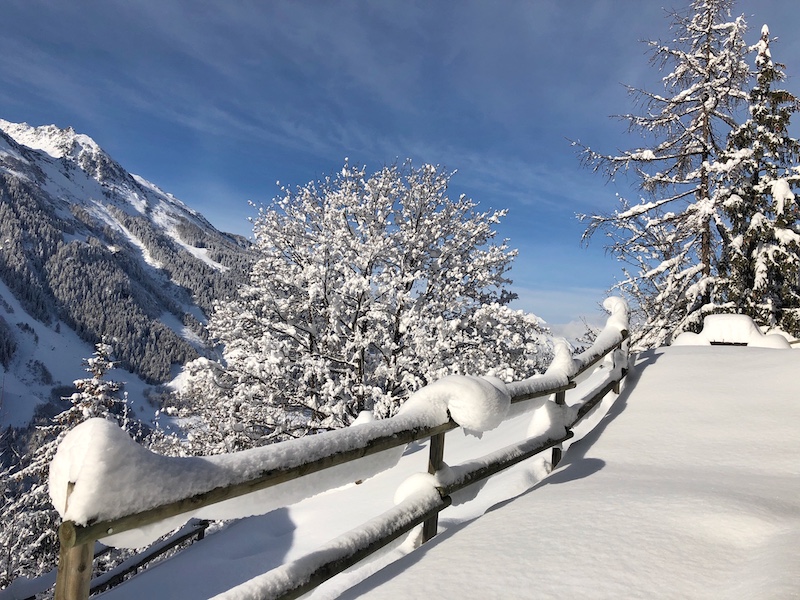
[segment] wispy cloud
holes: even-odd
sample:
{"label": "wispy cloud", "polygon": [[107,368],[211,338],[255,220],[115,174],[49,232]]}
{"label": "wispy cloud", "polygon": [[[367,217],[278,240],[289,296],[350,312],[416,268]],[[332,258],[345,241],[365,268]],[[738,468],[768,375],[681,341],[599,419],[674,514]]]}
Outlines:
{"label": "wispy cloud", "polygon": [[[455,3],[408,0],[397,2],[286,0],[221,2],[214,0],[93,0],[79,3],[44,0],[13,0],[2,5],[3,35],[0,39],[0,109],[80,128],[100,141],[108,134],[119,149],[134,147],[138,163],[130,166],[147,178],[157,172],[167,180],[156,182],[190,202],[239,206],[255,188],[270,197],[275,179],[299,184],[339,167],[345,155],[371,169],[398,159],[438,163],[460,172],[453,180],[453,193],[465,192],[487,209],[511,208],[510,217],[501,226],[502,234],[526,251],[514,276],[524,289],[557,279],[558,273],[537,271],[530,265],[558,247],[558,260],[600,264],[601,247],[590,255],[577,253],[581,228],[573,215],[613,210],[615,188],[583,168],[566,138],[579,139],[604,152],[632,145],[621,124],[607,118],[632,109],[621,83],[639,85],[659,82],[639,39],[669,38],[668,24],[659,3],[638,2],[622,7],[618,0],[583,2],[508,0],[500,3],[466,0]],[[760,15],[750,22],[757,30],[763,19],[780,39],[773,54],[789,66],[788,88],[797,94],[800,45],[791,35],[800,19],[792,0],[740,0],[741,10]],[[176,157],[175,162],[150,159],[147,152],[158,143],[158,157]],[[595,282],[585,270],[577,277]]]}

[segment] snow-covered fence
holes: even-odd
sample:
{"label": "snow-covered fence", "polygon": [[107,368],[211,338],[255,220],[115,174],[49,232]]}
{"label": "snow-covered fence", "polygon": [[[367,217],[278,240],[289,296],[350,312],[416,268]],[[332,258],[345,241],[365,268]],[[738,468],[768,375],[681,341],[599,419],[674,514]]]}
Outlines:
{"label": "snow-covered fence", "polygon": [[[126,559],[121,563],[91,580],[89,593],[93,595],[120,584],[130,576],[149,566],[163,555],[181,545],[185,547],[196,541],[204,539],[206,530],[210,524],[208,521],[194,520],[189,522],[169,537],[154,544],[139,553]],[[18,577],[0,594],[0,598],[6,599],[35,600],[42,597],[47,591],[52,589],[56,576],[56,568],[36,578]],[[111,552],[113,548],[97,542],[92,557],[96,560]]]}
{"label": "snow-covered fence", "polygon": [[[136,547],[145,545],[189,519],[227,519],[265,513],[334,487],[372,476],[396,464],[408,442],[430,438],[429,473],[412,477],[399,489],[396,506],[308,556],[281,566],[236,588],[237,597],[296,598],[423,523],[424,540],[436,534],[438,515],[460,491],[536,454],[552,448],[554,465],[559,460],[561,444],[572,436],[571,429],[625,377],[627,366],[628,308],[622,299],[610,298],[603,304],[612,315],[591,348],[576,356],[571,356],[565,343],[557,343],[554,361],[545,374],[507,384],[492,378],[450,376],[415,393],[395,417],[224,456],[175,458],[159,456],[135,444],[124,432],[108,421],[93,418],[76,427],[62,442],[51,467],[50,494],[62,517],[56,600],[88,599],[94,541],[100,539],[109,545]],[[511,416],[534,410],[545,417],[529,438],[465,464],[449,467],[444,462],[444,433],[458,427],[475,432],[489,431]],[[576,401],[566,402],[566,391],[575,387],[575,379],[609,354],[611,367],[600,383]]]}

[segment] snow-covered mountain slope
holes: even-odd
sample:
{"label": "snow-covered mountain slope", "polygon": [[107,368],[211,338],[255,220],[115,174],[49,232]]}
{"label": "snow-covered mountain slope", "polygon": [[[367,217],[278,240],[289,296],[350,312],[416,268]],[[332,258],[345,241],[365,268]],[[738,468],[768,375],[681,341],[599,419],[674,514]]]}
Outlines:
{"label": "snow-covered mountain slope", "polygon": [[218,231],[200,214],[145,179],[129,173],[88,136],[52,125],[37,127],[0,120],[0,361],[4,376],[3,396],[0,400],[0,426],[18,425],[29,420],[36,405],[60,394],[62,388],[83,375],[80,360],[91,355],[94,343],[105,337],[111,343],[121,364],[148,384],[168,381],[174,368],[202,352],[202,324],[214,301],[230,295],[252,264],[247,240]]}
{"label": "snow-covered mountain slope", "polygon": [[[118,227],[117,218],[108,218],[108,207],[116,207],[133,216],[147,216],[157,228],[179,243],[186,242],[185,228],[195,226],[210,240],[231,248],[247,247],[246,241],[237,236],[220,233],[199,213],[191,209],[172,195],[163,191],[143,178],[129,173],[108,155],[88,136],[76,133],[72,128],[61,129],[53,125],[37,127],[0,120],[0,130],[9,136],[0,141],[0,172],[7,172],[36,183],[56,199],[84,206],[94,216]],[[15,163],[19,170],[14,172],[10,163]]]}

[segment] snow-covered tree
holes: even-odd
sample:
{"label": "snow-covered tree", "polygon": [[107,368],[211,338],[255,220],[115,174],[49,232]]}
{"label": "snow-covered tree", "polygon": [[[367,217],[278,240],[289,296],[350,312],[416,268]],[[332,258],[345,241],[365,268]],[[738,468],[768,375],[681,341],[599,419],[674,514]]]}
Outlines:
{"label": "snow-covered tree", "polygon": [[476,212],[476,203],[463,196],[454,201],[446,194],[451,175],[432,165],[390,165],[367,177],[364,169],[346,163],[337,175],[293,189],[286,189],[269,207],[262,207],[253,227],[258,256],[249,285],[242,288],[237,298],[217,304],[208,328],[224,349],[223,361],[200,359],[188,365],[189,382],[185,396],[203,418],[190,433],[195,439],[202,438],[204,450],[231,450],[351,424],[361,410],[372,410],[379,417],[391,416],[412,391],[448,373],[495,374],[505,377],[530,375],[548,362],[544,330],[536,317],[510,310],[507,272],[516,253],[504,241],[496,244],[494,228],[506,211]]}
{"label": "snow-covered tree", "polygon": [[0,514],[0,589],[21,575],[32,577],[43,574],[55,566],[58,553],[57,533],[60,517],[52,506],[47,489],[49,465],[60,442],[71,428],[89,418],[96,417],[115,419],[122,424],[130,424],[124,402],[118,395],[122,387],[120,383],[103,379],[105,375],[114,364],[111,359],[111,346],[98,342],[94,355],[85,361],[90,377],[75,381],[76,393],[62,400],[69,402],[69,406],[47,423],[36,428],[28,443],[26,452],[17,465],[2,473],[2,510]]}
{"label": "snow-covered tree", "polygon": [[610,251],[626,266],[624,278],[615,286],[628,296],[643,325],[637,329],[639,345],[660,345],[677,331],[699,325],[703,314],[712,310],[716,299],[716,252],[720,239],[719,228],[724,218],[716,185],[715,165],[726,146],[728,134],[736,125],[735,113],[738,105],[747,98],[748,66],[744,59],[748,50],[742,38],[747,25],[742,17],[731,19],[732,0],[693,0],[687,14],[674,13],[672,26],[675,36],[671,43],[651,42],[652,62],[662,70],[670,69],[663,78],[663,93],[630,89],[642,106],[642,113],[622,115],[632,130],[641,134],[647,145],[616,155],[606,155],[584,147],[583,157],[587,163],[613,177],[624,172],[633,173],[644,196],[636,204],[621,198],[621,206],[611,214],[582,216],[590,221],[584,237],[585,241],[600,228],[608,235]]}
{"label": "snow-covered tree", "polygon": [[731,230],[721,270],[728,305],[737,312],[750,315],[759,324],[770,327],[777,326],[795,335],[800,335],[800,231],[798,227],[798,206],[794,192],[800,185],[800,142],[789,135],[790,118],[800,110],[799,100],[787,91],[778,87],[785,78],[782,66],[771,58],[769,30],[765,24],[761,32],[761,38],[756,45],[756,83],[750,94],[749,107],[750,117],[731,136],[728,150],[721,161],[721,175],[728,186],[721,191]]}

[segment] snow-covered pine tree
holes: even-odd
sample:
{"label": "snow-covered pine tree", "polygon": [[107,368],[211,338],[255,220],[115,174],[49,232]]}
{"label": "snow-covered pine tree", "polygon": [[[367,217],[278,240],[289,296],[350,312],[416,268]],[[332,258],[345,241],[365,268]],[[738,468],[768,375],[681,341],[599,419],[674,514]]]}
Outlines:
{"label": "snow-covered pine tree", "polygon": [[124,400],[118,395],[122,387],[120,383],[104,379],[105,375],[113,366],[111,345],[99,342],[92,357],[86,360],[86,370],[92,376],[74,382],[77,392],[63,400],[70,402],[66,409],[52,418],[50,423],[36,427],[29,441],[26,452],[17,465],[2,474],[2,509],[0,513],[0,588],[4,588],[14,579],[21,576],[36,577],[55,567],[58,554],[57,531],[60,519],[49,498],[47,485],[49,466],[59,443],[71,428],[91,417],[109,418],[130,425]]}
{"label": "snow-covered pine tree", "polygon": [[493,243],[495,226],[506,211],[476,212],[476,203],[463,196],[454,201],[446,194],[451,175],[428,163],[416,169],[409,163],[385,167],[368,177],[364,169],[346,163],[337,175],[290,190],[260,211],[253,230],[259,258],[252,271],[250,285],[243,288],[237,298],[218,304],[208,328],[224,349],[223,361],[200,359],[189,364],[185,402],[199,417],[189,435],[200,452],[230,451],[286,438],[349,425],[362,410],[372,410],[379,417],[391,416],[415,389],[450,373],[524,377],[549,364],[547,337],[537,317],[508,309],[507,272],[516,253],[502,243]]}
{"label": "snow-covered pine tree", "polygon": [[616,155],[604,155],[584,146],[582,155],[587,164],[611,177],[623,172],[633,172],[643,196],[636,204],[621,198],[621,206],[611,214],[582,216],[590,221],[583,238],[586,242],[599,228],[608,234],[610,252],[626,265],[624,278],[615,286],[629,298],[632,309],[641,322],[634,341],[643,347],[662,344],[678,331],[700,325],[703,315],[713,309],[715,298],[716,255],[719,239],[718,227],[723,218],[715,188],[715,164],[726,145],[727,135],[736,125],[735,110],[747,96],[748,67],[744,59],[748,50],[743,40],[746,24],[742,16],[731,20],[731,0],[693,0],[687,14],[674,13],[672,27],[675,37],[671,43],[649,42],[653,62],[660,70],[671,68],[664,78],[664,93],[630,89],[642,106],[641,114],[623,114],[622,118],[650,144]]}
{"label": "snow-covered pine tree", "polygon": [[800,185],[800,141],[790,136],[789,127],[792,116],[800,110],[798,99],[787,91],[778,87],[785,78],[782,65],[773,61],[771,56],[769,30],[765,24],[761,32],[761,38],[756,45],[756,84],[750,93],[749,108],[750,118],[731,134],[728,151],[722,156],[720,174],[727,187],[722,189],[725,211],[730,220],[730,239],[721,267],[722,284],[729,307],[736,312],[750,315],[760,325],[780,328],[796,336],[800,335],[800,235],[798,206],[794,192]]}

